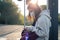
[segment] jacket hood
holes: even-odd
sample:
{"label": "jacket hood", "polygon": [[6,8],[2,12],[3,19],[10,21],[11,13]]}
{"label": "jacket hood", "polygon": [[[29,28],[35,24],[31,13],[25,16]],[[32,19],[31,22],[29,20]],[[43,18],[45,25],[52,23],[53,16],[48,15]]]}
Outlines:
{"label": "jacket hood", "polygon": [[40,16],[44,15],[48,17],[50,19],[51,19],[50,12],[49,10],[43,10],[40,14]]}

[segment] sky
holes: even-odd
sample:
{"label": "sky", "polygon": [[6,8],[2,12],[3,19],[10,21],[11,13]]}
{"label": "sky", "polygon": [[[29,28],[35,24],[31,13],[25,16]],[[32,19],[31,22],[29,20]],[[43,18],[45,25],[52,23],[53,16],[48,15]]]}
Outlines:
{"label": "sky", "polygon": [[[24,15],[24,0],[20,1],[16,0],[11,0],[16,3],[20,11],[21,10],[22,11],[22,15]],[[38,0],[38,5],[42,5],[43,4],[47,5],[47,0]],[[28,14],[27,5],[25,8],[25,14],[27,17]],[[31,1],[33,2],[34,3],[33,1],[34,1],[36,0]]]}
{"label": "sky", "polygon": [[[20,10],[22,11],[22,15],[24,15],[24,0],[20,1],[16,0],[11,0],[14,2],[15,2],[19,9]],[[47,3],[48,5],[47,0],[38,0],[38,5],[47,5]],[[58,13],[60,13],[60,0],[58,0]],[[27,5],[25,8],[25,14],[27,17],[28,14]],[[36,1],[34,0],[31,2]]]}

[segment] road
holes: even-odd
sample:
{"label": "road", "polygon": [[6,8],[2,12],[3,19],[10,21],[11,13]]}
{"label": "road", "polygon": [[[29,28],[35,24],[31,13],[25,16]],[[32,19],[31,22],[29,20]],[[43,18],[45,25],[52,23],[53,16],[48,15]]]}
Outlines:
{"label": "road", "polygon": [[[0,25],[0,40],[20,40],[21,36],[21,33],[24,27],[21,25]],[[58,40],[60,40],[60,27],[58,27]]]}
{"label": "road", "polygon": [[21,37],[21,33],[24,27],[20,25],[1,25],[0,28],[0,40],[19,40]]}

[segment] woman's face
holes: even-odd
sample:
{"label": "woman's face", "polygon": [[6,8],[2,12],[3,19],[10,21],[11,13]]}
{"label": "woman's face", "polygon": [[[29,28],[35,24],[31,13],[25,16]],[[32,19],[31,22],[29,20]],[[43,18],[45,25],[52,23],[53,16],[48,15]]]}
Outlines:
{"label": "woman's face", "polygon": [[28,7],[29,12],[31,12],[35,10],[36,9],[36,5],[34,4],[29,4]]}
{"label": "woman's face", "polygon": [[40,13],[41,10],[39,9],[37,5],[31,4],[29,4],[28,7],[29,13],[30,11],[30,16],[34,16],[34,19],[37,18]]}

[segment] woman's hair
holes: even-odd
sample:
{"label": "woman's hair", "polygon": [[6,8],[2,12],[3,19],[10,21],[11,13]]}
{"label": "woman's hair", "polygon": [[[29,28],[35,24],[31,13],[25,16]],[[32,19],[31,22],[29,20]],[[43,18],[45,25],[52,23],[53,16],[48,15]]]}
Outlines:
{"label": "woman's hair", "polygon": [[[34,11],[35,17],[34,21],[36,21],[38,18],[41,11],[40,7],[37,5],[35,6],[37,7]],[[30,20],[32,18],[30,14],[30,11],[28,17]],[[34,18],[34,17],[33,16],[33,18]]]}
{"label": "woman's hair", "polygon": [[26,0],[26,4],[30,4],[28,3],[32,0]]}
{"label": "woman's hair", "polygon": [[37,7],[35,11],[35,15],[36,21],[38,19],[40,12],[41,14],[41,9],[37,4]]}

